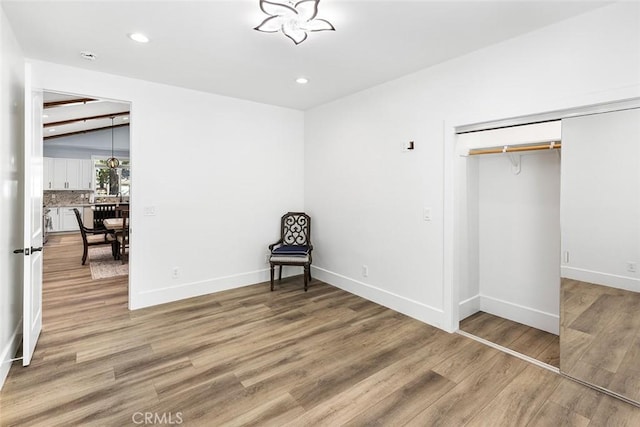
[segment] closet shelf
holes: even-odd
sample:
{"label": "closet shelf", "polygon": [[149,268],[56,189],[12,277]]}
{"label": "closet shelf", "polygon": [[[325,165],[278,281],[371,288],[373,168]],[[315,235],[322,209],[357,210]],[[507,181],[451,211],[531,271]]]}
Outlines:
{"label": "closet shelf", "polygon": [[507,145],[500,147],[478,148],[476,149],[470,149],[468,154],[471,155],[496,154],[503,153],[509,153],[531,151],[546,150],[550,150],[561,149],[561,142],[556,141],[544,144],[526,145],[507,146]]}

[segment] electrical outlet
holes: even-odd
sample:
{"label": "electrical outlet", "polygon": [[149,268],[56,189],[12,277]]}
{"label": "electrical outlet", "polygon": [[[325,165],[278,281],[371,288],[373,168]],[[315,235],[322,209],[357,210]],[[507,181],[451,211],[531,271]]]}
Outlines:
{"label": "electrical outlet", "polygon": [[172,275],[173,279],[177,279],[179,276],[179,269],[178,267],[174,267],[172,270]]}
{"label": "electrical outlet", "polygon": [[638,263],[629,261],[628,263],[627,261],[627,271],[630,272],[634,273],[637,272],[637,264]]}
{"label": "electrical outlet", "polygon": [[362,268],[362,276],[364,277],[368,277],[368,267],[367,265],[363,265]]}

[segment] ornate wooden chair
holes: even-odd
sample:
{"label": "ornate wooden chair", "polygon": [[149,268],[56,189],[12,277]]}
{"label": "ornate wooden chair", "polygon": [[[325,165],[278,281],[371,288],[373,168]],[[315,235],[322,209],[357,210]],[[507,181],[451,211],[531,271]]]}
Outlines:
{"label": "ornate wooden chair", "polygon": [[85,227],[77,207],[73,209],[75,214],[83,240],[83,248],[82,265],[84,265],[87,259],[89,246],[106,245],[111,245],[114,258],[117,256],[118,244],[115,238],[113,230],[89,228]]}
{"label": "ornate wooden chair", "polygon": [[307,291],[308,287],[308,282],[311,281],[310,267],[312,260],[311,254],[313,247],[311,243],[311,221],[309,216],[302,212],[289,212],[281,217],[281,227],[280,240],[268,246],[271,253],[269,260],[270,266],[270,279],[271,291],[274,291],[274,271],[276,266],[279,266],[279,271],[278,280],[281,281],[283,265],[304,267],[304,290]]}

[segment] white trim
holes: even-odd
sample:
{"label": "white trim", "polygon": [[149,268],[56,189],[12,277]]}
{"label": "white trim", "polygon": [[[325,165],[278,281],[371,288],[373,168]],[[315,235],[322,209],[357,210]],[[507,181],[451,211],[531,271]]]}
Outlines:
{"label": "white trim", "polygon": [[456,333],[463,336],[481,343],[490,347],[494,348],[512,356],[519,358],[540,367],[548,370],[557,374],[560,374],[559,368],[553,366],[540,361],[524,354],[517,352],[513,350],[494,343],[461,330],[457,330]]}
{"label": "white trim", "polygon": [[443,329],[443,325],[444,315],[443,310],[432,307],[422,303],[393,293],[376,287],[327,270],[316,266],[312,266],[312,276],[331,285],[381,305],[438,328]]}
{"label": "white trim", "polygon": [[[458,126],[455,131],[460,134],[462,133],[475,132],[538,123],[559,120],[570,117],[577,117],[636,108],[640,107],[640,98],[634,97],[630,98],[585,105],[564,109],[503,119]],[[616,99],[616,95],[612,95],[611,99]]]}
{"label": "white trim", "polygon": [[559,315],[557,315],[521,305],[480,294],[480,310],[490,314],[514,321],[529,326],[557,335],[559,334]]}
{"label": "white trim", "polygon": [[640,292],[640,279],[589,270],[574,267],[562,266],[561,269],[561,276],[565,278],[616,288],[636,292]]}
{"label": "white trim", "polygon": [[480,311],[481,303],[481,295],[477,295],[470,298],[459,303],[459,319],[462,320]]}
{"label": "white trim", "polygon": [[460,171],[456,170],[456,137],[455,128],[450,122],[444,121],[443,126],[443,234],[443,298],[442,305],[444,309],[443,324],[443,329],[450,333],[456,331],[459,327],[459,311],[460,267],[460,256],[462,249],[458,237],[461,218],[455,207],[456,199],[459,195],[457,188]]}
{"label": "white trim", "polygon": [[15,329],[8,342],[4,349],[3,348],[0,357],[0,390],[1,390],[12,365],[11,359],[15,356],[22,340],[22,321],[20,321]]}
{"label": "white trim", "polygon": [[[146,290],[141,291],[135,294],[130,293],[130,309],[133,310],[204,295],[251,285],[269,281],[269,269],[262,269],[255,271],[231,275],[194,282],[179,284],[158,289]],[[283,274],[283,277],[289,277],[300,273],[292,271],[287,274]],[[267,286],[264,290],[268,291]]]}

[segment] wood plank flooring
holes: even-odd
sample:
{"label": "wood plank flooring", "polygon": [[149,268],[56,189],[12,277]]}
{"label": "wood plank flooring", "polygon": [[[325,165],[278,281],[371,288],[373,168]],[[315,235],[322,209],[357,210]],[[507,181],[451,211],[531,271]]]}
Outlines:
{"label": "wood plank flooring", "polygon": [[639,409],[459,335],[444,332],[313,279],[306,294],[300,277],[284,280],[273,293],[265,283],[135,311],[127,311],[127,278],[91,281],[88,266],[81,267],[79,240],[64,236],[45,249],[44,329],[31,366],[24,368],[14,363],[0,397],[0,426],[116,426],[141,425],[147,412],[155,424],[198,426],[299,426],[376,425],[395,426],[468,425],[479,426],[640,425]]}
{"label": "wood plank flooring", "polygon": [[528,356],[557,368],[560,362],[560,350],[559,337],[553,334],[484,312],[480,311],[468,317],[460,322],[460,329],[466,332],[494,343]]}
{"label": "wood plank flooring", "polygon": [[640,403],[640,293],[563,278],[561,284],[561,350],[568,356],[563,358],[561,368],[564,373],[578,379],[596,384]]}

